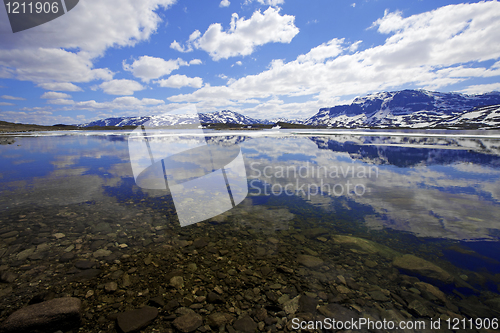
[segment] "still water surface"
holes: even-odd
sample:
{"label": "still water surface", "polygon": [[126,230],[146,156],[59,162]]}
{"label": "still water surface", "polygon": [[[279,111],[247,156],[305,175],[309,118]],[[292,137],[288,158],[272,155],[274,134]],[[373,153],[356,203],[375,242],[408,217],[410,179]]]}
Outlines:
{"label": "still water surface", "polygon": [[[2,319],[30,301],[34,295],[75,296],[84,300],[86,309],[82,324],[86,331],[114,330],[113,314],[152,303],[162,309],[149,329],[170,330],[180,329],[174,319],[184,313],[179,308],[189,308],[204,318],[198,330],[213,330],[213,322],[208,319],[213,313],[226,313],[223,326],[232,329],[243,323],[263,331],[290,330],[292,319],[336,316],[399,320],[496,317],[499,309],[500,261],[500,137],[491,132],[416,133],[288,131],[206,132],[206,137],[190,136],[189,130],[151,137],[139,158],[130,148],[130,133],[120,132],[59,132],[15,137],[14,144],[0,145],[0,256],[2,272],[11,272],[16,280],[1,282]],[[209,204],[185,195],[176,197],[177,183],[185,190],[190,182],[222,169],[241,151],[243,168],[229,167],[223,172],[225,183],[216,191],[217,179],[191,189],[201,198],[211,198]],[[141,181],[134,166],[147,161],[155,147],[164,147],[153,152],[171,156],[171,168],[163,166],[163,174]],[[222,151],[222,155],[213,154],[210,163],[199,163],[182,152],[201,143]],[[231,158],[216,168],[225,151],[230,151]],[[191,220],[181,219],[180,204],[191,216]],[[111,281],[117,281],[117,291],[104,287]],[[161,305],[150,300],[160,296]],[[150,186],[159,182],[166,188]]]}

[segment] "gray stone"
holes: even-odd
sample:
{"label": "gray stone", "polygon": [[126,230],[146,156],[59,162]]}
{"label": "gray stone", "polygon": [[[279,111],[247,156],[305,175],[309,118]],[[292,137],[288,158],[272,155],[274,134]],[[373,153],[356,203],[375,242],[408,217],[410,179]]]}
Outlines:
{"label": "gray stone", "polygon": [[153,307],[146,306],[140,309],[132,310],[128,311],[118,314],[117,319],[117,324],[123,333],[127,333],[136,332],[145,327],[149,325],[158,315],[158,310]]}
{"label": "gray stone", "polygon": [[194,312],[188,312],[177,318],[173,321],[173,325],[180,331],[185,333],[195,331],[203,322],[202,317]]}
{"label": "gray stone", "polygon": [[256,330],[258,326],[257,325],[252,318],[248,316],[244,316],[243,318],[236,320],[233,324],[233,328],[238,331],[240,331],[246,333],[254,333]]}
{"label": "gray stone", "polygon": [[63,298],[58,298],[24,307],[10,315],[0,326],[0,331],[4,333],[33,332],[31,331],[52,333],[58,330],[67,331],[78,327],[80,324],[81,300],[71,297],[65,297]]}
{"label": "gray stone", "polygon": [[311,268],[319,266],[323,264],[323,260],[317,257],[312,256],[308,255],[300,255],[297,257],[297,261],[301,264],[307,267]]}

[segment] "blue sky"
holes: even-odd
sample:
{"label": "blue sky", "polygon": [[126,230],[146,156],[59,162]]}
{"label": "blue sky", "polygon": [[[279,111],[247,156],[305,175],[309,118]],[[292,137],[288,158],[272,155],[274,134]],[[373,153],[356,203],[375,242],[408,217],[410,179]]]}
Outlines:
{"label": "blue sky", "polygon": [[461,3],[457,1],[331,0],[292,1],[288,0],[238,0],[207,1],[183,0],[80,0],[79,4],[67,14],[45,24],[13,34],[4,8],[0,8],[0,120],[36,124],[81,123],[108,117],[165,114],[193,104],[200,113],[228,109],[256,118],[306,118],[316,113],[318,109],[351,102],[353,98],[374,92],[419,88],[446,92],[453,91],[471,94],[500,90],[500,3],[493,1]]}

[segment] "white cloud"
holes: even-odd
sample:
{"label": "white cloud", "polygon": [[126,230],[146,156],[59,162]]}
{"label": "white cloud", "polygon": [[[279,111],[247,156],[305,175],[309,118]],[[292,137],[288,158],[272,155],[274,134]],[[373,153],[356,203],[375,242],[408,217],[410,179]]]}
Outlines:
{"label": "white cloud", "polygon": [[168,78],[163,80],[161,80],[155,81],[162,87],[179,88],[186,87],[201,88],[203,83],[203,82],[202,78],[198,77],[191,78],[184,75],[173,75]]}
{"label": "white cloud", "polygon": [[0,96],[1,99],[16,100],[26,100],[25,98],[12,96],[8,95],[4,95]]}
{"label": "white cloud", "polygon": [[52,48],[41,48],[37,49],[31,48],[21,48],[12,50],[0,49],[0,68],[3,66],[11,68],[4,77],[35,82],[40,83],[58,81],[63,82],[87,82],[101,79],[108,80],[112,78],[112,72],[107,69],[93,69],[93,63],[87,54],[78,54],[60,49]]}
{"label": "white cloud", "polygon": [[134,60],[132,64],[127,64],[124,60],[123,64],[123,68],[128,71],[132,72],[133,76],[140,78],[144,82],[148,82],[152,79],[157,79],[161,77],[169,74],[173,71],[177,69],[181,66],[188,66],[191,64],[201,64],[201,60],[197,59],[194,59],[188,63],[180,58],[176,59],[166,60],[160,58],[148,56],[141,56],[138,60]]}
{"label": "white cloud", "polygon": [[219,7],[228,7],[230,5],[230,1],[228,0],[222,0],[219,5]]}
{"label": "white cloud", "polygon": [[238,61],[234,64],[241,66],[242,64],[242,62],[240,61]]}
{"label": "white cloud", "polygon": [[141,84],[132,80],[123,79],[119,80],[113,80],[105,82],[98,86],[106,93],[113,95],[132,95],[135,91],[139,91],[145,89]]}
{"label": "white cloud", "polygon": [[42,96],[41,94],[40,98],[47,99],[70,99],[71,97],[69,94],[56,92],[50,91],[52,92],[45,92]]}
{"label": "white cloud", "polygon": [[352,3],[350,6],[354,8],[356,7],[356,3]]}
{"label": "white cloud", "polygon": [[141,100],[131,96],[128,96],[124,97],[119,97],[113,100],[113,104],[115,104],[123,106],[140,106],[153,105],[164,104],[164,102],[165,101],[156,99],[144,98]]}
{"label": "white cloud", "polygon": [[73,100],[61,98],[62,99],[51,99],[46,103],[57,105],[73,105],[75,102]]}
{"label": "white cloud", "polygon": [[[103,55],[107,48],[121,46],[133,46],[140,41],[148,39],[156,30],[161,20],[160,16],[155,12],[159,7],[168,8],[176,0],[109,0],[105,1],[95,0],[82,1],[71,11],[57,19],[36,27],[16,34],[8,33],[0,33],[0,76],[32,81],[38,83],[61,82],[87,82],[100,79],[109,80],[112,73],[107,68],[93,68],[93,61],[99,56]],[[0,31],[11,31],[6,13],[3,9],[0,13]]]}
{"label": "white cloud", "polygon": [[279,9],[270,7],[263,13],[255,11],[250,19],[239,18],[237,14],[233,12],[229,30],[224,32],[220,23],[211,24],[203,35],[197,30],[191,34],[186,46],[182,47],[178,42],[174,41],[170,47],[183,52],[190,52],[193,48],[201,49],[209,53],[213,60],[226,59],[230,57],[250,55],[256,47],[272,42],[289,43],[298,34],[299,30],[294,23],[295,17],[290,15],[279,15]]}
{"label": "white cloud", "polygon": [[[198,108],[232,104],[237,106],[249,99],[265,99],[271,96],[304,96],[308,101],[304,103],[304,112],[317,113],[317,107],[332,106],[339,102],[341,96],[362,95],[372,91],[395,89],[408,84],[429,89],[437,89],[476,77],[499,76],[500,63],[488,65],[482,61],[499,59],[500,55],[500,2],[493,1],[445,6],[433,11],[404,18],[400,13],[385,13],[384,17],[376,21],[372,27],[377,29],[379,33],[389,34],[384,44],[359,51],[360,41],[348,44],[342,39],[333,39],[312,49],[306,54],[298,56],[296,60],[287,62],[277,59],[272,62],[267,70],[255,75],[250,75],[229,82],[224,86],[211,86],[206,84],[200,89],[190,94],[173,96],[167,99],[173,102],[199,103]],[[497,89],[496,85],[484,87],[470,87],[468,91],[474,91],[486,88]]]}
{"label": "white cloud", "polygon": [[197,65],[202,64],[202,61],[199,59],[194,59],[190,61],[189,64],[190,65]]}
{"label": "white cloud", "polygon": [[38,84],[38,87],[48,90],[59,91],[69,91],[73,92],[84,91],[81,88],[71,83],[67,82],[54,82],[50,83],[44,83]]}
{"label": "white cloud", "polygon": [[500,91],[500,83],[492,83],[490,84],[489,84],[472,85],[460,91],[460,92],[470,94],[479,94],[494,91]]}
{"label": "white cloud", "polygon": [[15,105],[15,104],[7,102],[0,102],[0,106],[10,106]]}
{"label": "white cloud", "polygon": [[283,4],[284,4],[285,1],[283,0],[246,0],[244,4],[249,4],[254,1],[256,1],[262,5],[277,6]]}

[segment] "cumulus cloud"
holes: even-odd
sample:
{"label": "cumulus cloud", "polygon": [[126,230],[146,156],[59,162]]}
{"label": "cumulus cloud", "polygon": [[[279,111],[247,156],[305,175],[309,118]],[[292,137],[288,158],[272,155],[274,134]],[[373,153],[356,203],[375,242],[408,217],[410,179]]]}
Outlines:
{"label": "cumulus cloud", "polygon": [[38,87],[48,90],[57,91],[69,91],[73,92],[84,91],[81,88],[69,82],[52,82],[50,83],[42,83],[38,84]]}
{"label": "cumulus cloud", "polygon": [[213,60],[217,61],[221,59],[225,59],[236,56],[244,56],[253,53],[254,49],[258,46],[273,42],[288,43],[299,33],[299,29],[295,26],[294,21],[295,17],[290,15],[279,15],[279,9],[270,7],[262,13],[258,10],[248,19],[241,18],[234,12],[232,16],[229,30],[223,31],[222,25],[218,23],[211,24],[203,35],[197,30],[191,34],[185,46],[181,46],[176,40],[169,47],[182,52],[189,52],[194,48],[203,50],[209,53]]}
{"label": "cumulus cloud", "polygon": [[230,5],[230,1],[228,0],[222,0],[219,5],[219,7],[228,7]]}
{"label": "cumulus cloud", "polygon": [[117,79],[101,83],[99,86],[105,93],[113,95],[132,95],[135,91],[139,91],[145,89],[141,84],[137,82],[132,80],[122,79]]}
{"label": "cumulus cloud", "polygon": [[[314,48],[294,60],[287,62],[277,59],[271,62],[268,69],[256,75],[250,75],[229,82],[224,86],[211,86],[206,84],[200,89],[190,94],[179,95],[170,97],[169,101],[197,103],[210,107],[216,103],[241,105],[247,99],[265,99],[271,96],[310,96],[304,111],[312,113],[317,112],[317,107],[332,106],[339,102],[341,96],[363,95],[367,92],[394,89],[409,84],[428,89],[437,89],[475,77],[500,76],[500,64],[489,65],[482,61],[499,59],[500,55],[500,2],[493,1],[445,6],[432,11],[404,18],[400,12],[387,13],[370,27],[388,36],[384,44],[360,50],[361,42],[348,43],[342,39],[333,39]],[[472,87],[467,91],[485,92],[481,89],[496,89],[496,85]]]}
{"label": "cumulus cloud", "polygon": [[71,97],[69,94],[56,92],[50,91],[52,92],[47,92],[40,96],[40,98],[47,99],[70,99]]}
{"label": "cumulus cloud", "polygon": [[[71,12],[45,24],[16,34],[8,33],[0,33],[0,76],[39,83],[64,82],[87,82],[100,79],[107,80],[111,79],[112,72],[105,68],[93,68],[94,59],[104,54],[107,48],[119,46],[133,46],[140,41],[148,39],[156,30],[162,18],[154,12],[160,7],[167,8],[176,0],[109,0],[105,1],[93,0],[81,1]],[[0,31],[11,31],[6,11],[0,11]]]}
{"label": "cumulus cloud", "polygon": [[203,83],[203,82],[202,78],[198,77],[193,77],[195,78],[188,77],[185,75],[173,75],[168,78],[163,80],[158,80],[157,83],[162,87],[179,88],[186,87],[201,88]]}
{"label": "cumulus cloud", "polygon": [[152,79],[157,79],[161,77],[169,74],[173,71],[176,70],[182,66],[185,66],[201,64],[201,60],[197,59],[192,59],[189,63],[185,61],[180,58],[176,59],[166,60],[160,58],[148,56],[142,56],[131,64],[127,64],[124,60],[123,64],[123,68],[128,71],[132,72],[133,76],[140,78],[144,82],[148,82]]}

